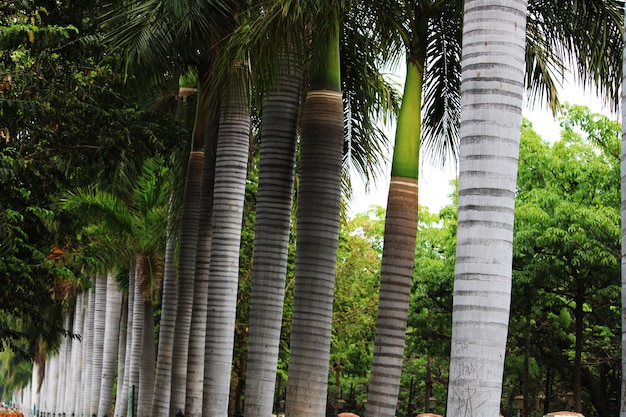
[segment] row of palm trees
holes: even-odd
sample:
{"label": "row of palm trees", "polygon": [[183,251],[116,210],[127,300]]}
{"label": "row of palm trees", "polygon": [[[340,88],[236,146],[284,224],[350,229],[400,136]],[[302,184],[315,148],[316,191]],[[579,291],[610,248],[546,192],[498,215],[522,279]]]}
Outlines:
{"label": "row of palm trees", "polygon": [[[460,154],[459,224],[448,415],[498,415],[510,296],[512,227],[522,105],[526,88],[548,98],[550,105],[557,108],[556,85],[567,63],[575,64],[583,80],[594,80],[600,89],[613,96],[618,89],[622,47],[620,2],[595,0],[550,2],[515,0],[415,0],[378,4],[368,1],[293,2],[171,2],[129,2],[124,14],[111,12],[103,26],[115,28],[107,35],[109,46],[125,50],[130,66],[161,75],[190,70],[197,74],[197,105],[180,219],[159,242],[169,250],[159,253],[131,238],[140,221],[129,221],[124,235],[129,269],[128,314],[126,340],[119,348],[115,416],[127,415],[128,388],[134,386],[138,415],[225,416],[228,412],[234,332],[240,229],[250,136],[250,104],[259,95],[261,112],[261,148],[245,413],[250,416],[268,416],[272,411],[297,142],[301,148],[298,168],[296,277],[286,407],[288,416],[320,416],[326,413],[331,318],[345,153],[344,147],[364,149],[362,172],[376,159],[379,148],[367,127],[394,105],[394,96],[378,71],[385,61],[402,55],[407,68],[395,139],[382,262],[379,314],[367,408],[368,416],[394,416],[397,403],[413,263],[417,218],[419,153],[442,160]],[[83,388],[99,374],[104,341],[83,329],[82,350],[95,354],[83,360]],[[110,403],[99,401],[112,390],[92,383],[82,406],[73,406],[74,413],[110,415]],[[157,359],[154,355],[151,291],[144,284],[158,282],[162,275],[164,292]],[[86,316],[74,319],[74,324],[93,323],[94,335],[108,329],[89,315],[91,304],[87,302]],[[56,372],[51,359],[46,380],[54,390]],[[160,214],[167,212],[167,191],[159,200]],[[55,413],[66,412],[57,402],[44,406]],[[104,291],[96,277],[95,299]],[[354,77],[353,68],[365,68],[365,74]],[[109,263],[108,272],[120,267]],[[113,228],[112,220],[100,226]],[[44,398],[51,398],[44,384]]]}

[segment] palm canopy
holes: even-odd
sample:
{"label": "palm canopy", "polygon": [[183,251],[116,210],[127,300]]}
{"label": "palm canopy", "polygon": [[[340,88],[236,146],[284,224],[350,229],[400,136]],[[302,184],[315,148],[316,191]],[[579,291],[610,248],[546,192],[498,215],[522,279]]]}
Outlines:
{"label": "palm canopy", "polygon": [[[230,70],[228,63],[241,53],[249,53],[255,94],[253,98],[257,107],[261,109],[264,95],[274,87],[278,72],[279,54],[288,54],[288,60],[298,60],[297,64],[310,76],[312,72],[311,64],[316,42],[311,41],[312,30],[323,33],[329,31],[328,25],[334,15],[340,16],[341,26],[341,86],[344,104],[344,160],[345,196],[350,194],[349,170],[353,170],[365,179],[366,183],[376,179],[381,173],[380,162],[384,160],[388,141],[382,126],[393,118],[399,107],[400,100],[397,88],[380,70],[385,64],[386,56],[381,40],[371,34],[369,21],[371,15],[361,2],[346,2],[337,0],[332,2],[262,1],[254,3],[249,10],[247,22],[237,28],[224,49],[222,62],[228,66],[217,70],[226,72]],[[302,89],[308,89],[310,83],[306,82]]]}
{"label": "palm canopy", "polygon": [[94,187],[90,187],[67,192],[60,205],[63,209],[75,214],[84,227],[82,235],[86,237],[86,243],[82,249],[83,253],[95,261],[94,269],[98,271],[127,268],[133,255],[141,254],[159,263],[163,257],[165,239],[167,228],[168,203],[169,199],[169,169],[164,166],[163,157],[145,159],[140,175],[134,178],[135,183],[130,201],[112,192],[104,191]]}
{"label": "palm canopy", "polygon": [[[621,33],[623,1],[613,0],[556,0],[529,0],[526,45],[526,87],[530,101],[545,100],[554,113],[559,109],[558,89],[568,67],[574,67],[578,80],[585,86],[592,85],[614,106],[618,105],[623,41]],[[460,102],[460,69],[463,2],[458,0],[412,0],[380,3],[368,0],[366,6],[372,13],[372,33],[378,35],[392,62],[397,63],[398,57],[426,54],[422,115],[421,149],[425,157],[437,165],[457,160]]]}
{"label": "palm canopy", "polygon": [[126,76],[131,75],[141,85],[148,83],[161,85],[166,81],[178,82],[178,75],[187,73],[190,67],[195,68],[201,73],[209,71],[218,54],[219,47],[235,28],[237,13],[246,8],[245,2],[237,0],[186,1],[168,0],[156,0],[134,1],[121,0],[111,5],[101,18],[105,35],[104,42],[112,50],[122,51],[122,60],[125,65]]}

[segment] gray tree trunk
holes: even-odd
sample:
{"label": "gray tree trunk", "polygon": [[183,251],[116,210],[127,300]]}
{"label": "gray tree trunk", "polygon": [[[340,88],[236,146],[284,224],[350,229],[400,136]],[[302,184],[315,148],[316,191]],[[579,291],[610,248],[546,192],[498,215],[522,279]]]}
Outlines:
{"label": "gray tree trunk", "polygon": [[221,109],[215,168],[215,182],[213,194],[213,207],[212,236],[208,296],[208,310],[206,335],[204,375],[204,392],[201,415],[205,417],[222,417],[228,415],[231,370],[233,354],[239,268],[239,252],[250,139],[250,110],[248,100],[243,92],[246,88],[239,86],[229,89],[231,95],[224,98]]}
{"label": "gray tree trunk", "polygon": [[334,287],[338,241],[340,210],[343,139],[343,105],[341,92],[328,90],[315,90],[307,92],[302,119],[302,133],[297,218],[296,282],[295,286],[286,406],[286,417],[317,417],[325,415],[326,409]]}
{"label": "gray tree trunk", "polygon": [[105,335],[103,349],[103,357],[101,385],[100,392],[100,399],[98,407],[98,416],[105,417],[112,417],[113,392],[113,388],[116,375],[116,364],[117,360],[120,334],[120,322],[122,307],[122,294],[112,274],[110,272],[106,277],[106,286],[107,284],[106,298]]}
{"label": "gray tree trunk", "polygon": [[172,371],[173,349],[175,334],[177,294],[176,277],[174,258],[176,242],[174,230],[170,230],[166,244],[164,278],[163,284],[161,317],[159,335],[158,355],[157,359],[154,392],[152,402],[152,417],[169,417],[171,391]]}
{"label": "gray tree trunk", "polygon": [[[624,50],[622,81],[622,136],[621,171],[622,212],[622,392],[620,406],[620,417],[626,417],[626,87],[626,49]],[[624,17],[626,23],[626,6],[625,4]],[[626,33],[624,39],[626,40]]]}
{"label": "gray tree trunk", "polygon": [[296,57],[289,61],[281,54],[279,78],[275,87],[264,100],[262,117],[263,125],[260,141],[260,155],[255,234],[251,284],[249,334],[246,381],[245,412],[247,417],[265,417],[272,414],[274,394],[276,380],[288,255],[289,236],[291,220],[297,126],[301,98],[302,80],[301,68],[295,65]]}
{"label": "gray tree trunk", "polygon": [[465,0],[462,66],[459,194],[459,209],[453,311],[450,372],[447,408],[447,417],[477,416],[498,417],[500,412],[503,371],[510,307],[514,210],[524,84],[527,1],[523,0]]}
{"label": "gray tree trunk", "polygon": [[85,322],[84,341],[83,371],[81,389],[81,412],[83,417],[91,417],[91,387],[93,371],[93,357],[94,335],[95,294],[93,289],[88,289],[87,292],[88,296],[87,307],[87,316]]}
{"label": "gray tree trunk", "polygon": [[92,373],[90,400],[89,411],[89,416],[98,415],[98,405],[100,401],[100,393],[102,377],[103,356],[104,348],[104,338],[106,323],[107,284],[105,274],[98,273],[94,278],[95,284],[94,326]]}

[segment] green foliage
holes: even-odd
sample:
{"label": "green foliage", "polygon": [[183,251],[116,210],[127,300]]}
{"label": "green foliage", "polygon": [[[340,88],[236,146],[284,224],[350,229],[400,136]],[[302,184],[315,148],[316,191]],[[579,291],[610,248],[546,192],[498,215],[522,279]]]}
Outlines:
{"label": "green foliage", "polygon": [[[509,347],[512,354],[522,356],[525,336],[529,331],[531,363],[535,360],[541,369],[549,368],[559,376],[556,382],[568,390],[575,388],[571,383],[574,370],[575,344],[578,337],[582,338],[582,360],[583,384],[595,400],[584,403],[597,405],[612,396],[617,382],[614,378],[620,365],[616,359],[621,349],[614,330],[620,316],[614,307],[620,304],[620,240],[621,236],[620,203],[620,125],[603,116],[590,113],[587,107],[564,105],[561,121],[562,131],[560,140],[549,143],[538,136],[527,121],[523,122],[515,219],[513,289]],[[526,376],[531,394],[541,393],[544,387],[529,382],[535,380],[532,368]],[[576,336],[575,325],[582,319],[582,335]]]}
{"label": "green foliage", "polygon": [[[407,342],[400,400],[402,405],[398,412],[402,414],[423,409],[425,401],[426,362],[430,360],[431,395],[445,399],[450,330],[456,225],[456,212],[453,207],[446,207],[438,214],[429,213],[427,209],[420,208],[415,258],[416,262],[407,333]],[[331,354],[331,362],[340,364],[340,392],[348,410],[360,412],[367,395],[366,385],[369,378],[376,322],[385,212],[382,207],[374,207],[365,213],[358,214],[341,227],[338,255]],[[335,387],[335,372],[331,369],[329,377],[329,393],[332,403]]]}
{"label": "green foliage", "polygon": [[[23,0],[18,2],[5,2],[0,7],[0,190],[3,196],[0,208],[0,283],[3,299],[0,309],[0,340],[17,354],[32,358],[39,350],[38,345],[44,339],[52,350],[64,332],[60,320],[62,311],[72,294],[72,287],[81,277],[81,268],[94,260],[83,257],[81,265],[69,264],[67,256],[76,240],[76,234],[85,232],[67,213],[59,213],[55,205],[64,190],[97,185],[102,189],[131,192],[129,185],[145,158],[159,151],[172,152],[180,143],[179,126],[170,115],[146,109],[135,97],[130,96],[115,68],[115,53],[104,54],[99,40],[97,16],[100,12],[100,2],[84,2]],[[101,233],[96,228],[89,233]]]}

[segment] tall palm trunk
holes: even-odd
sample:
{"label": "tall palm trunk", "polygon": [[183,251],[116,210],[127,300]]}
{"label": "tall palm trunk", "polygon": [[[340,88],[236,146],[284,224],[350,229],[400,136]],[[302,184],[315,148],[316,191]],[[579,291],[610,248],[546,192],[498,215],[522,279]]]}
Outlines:
{"label": "tall palm trunk", "polygon": [[[622,62],[622,137],[621,170],[622,232],[622,392],[620,406],[620,417],[626,417],[626,226],[626,188],[626,87],[626,56],[626,47],[625,45]],[[626,5],[624,5],[624,39],[626,42]]]}
{"label": "tall palm trunk", "polygon": [[326,408],[334,284],[335,277],[339,227],[343,138],[343,108],[340,79],[339,36],[339,19],[335,16],[328,35],[314,34],[314,44],[316,48],[313,61],[311,87],[305,99],[302,121],[302,136],[297,219],[296,282],[295,286],[286,405],[286,417],[317,417],[325,415]]}
{"label": "tall palm trunk", "polygon": [[[126,323],[124,354],[120,356],[119,361],[124,361],[123,371],[118,374],[118,389],[116,397],[115,417],[122,417],[127,416],[130,372],[130,364],[133,335],[133,316],[134,304],[135,260],[133,256],[130,262],[129,269],[129,278],[126,315],[127,320]],[[122,382],[120,385],[120,379]]]}
{"label": "tall palm trunk", "polygon": [[[234,333],[236,313],[240,241],[250,141],[250,112],[248,100],[246,96],[248,89],[240,85],[228,88],[229,94],[223,100],[221,107],[215,169],[215,181],[213,193],[213,206],[212,237],[208,295],[208,309],[204,377],[204,391],[202,415],[206,417],[221,417],[228,414],[231,369],[234,347]],[[236,63],[243,72],[248,63]]]}
{"label": "tall palm trunk", "polygon": [[297,126],[302,85],[302,75],[300,67],[295,64],[296,59],[288,60],[285,54],[279,54],[279,76],[276,87],[264,98],[262,114],[263,128],[261,132],[260,145],[259,181],[257,195],[256,219],[250,303],[250,318],[246,380],[245,413],[247,417],[264,417],[272,414],[282,319],[292,203]]}
{"label": "tall palm trunk", "polygon": [[152,400],[152,411],[151,415],[154,417],[169,417],[171,389],[171,377],[172,373],[173,349],[175,334],[177,295],[177,290],[175,264],[174,260],[176,241],[175,237],[177,228],[171,228],[166,242],[164,276],[161,306],[162,304],[158,343],[154,393]]}
{"label": "tall palm trunk", "polygon": [[143,298],[141,288],[141,261],[139,256],[135,256],[134,267],[129,285],[133,285],[133,309],[128,313],[132,315],[132,326],[129,336],[131,340],[129,353],[127,351],[128,365],[127,371],[128,373],[128,387],[127,396],[131,389],[133,390],[133,404],[128,403],[129,414],[133,411],[133,416],[138,415],[138,405],[141,400],[141,393],[139,389],[139,380],[141,364],[144,309]]}
{"label": "tall palm trunk", "polygon": [[199,99],[205,96],[206,86],[202,84],[203,76],[198,89],[198,95],[191,150],[188,163],[183,199],[180,224],[178,273],[178,294],[176,318],[176,337],[174,341],[174,349],[176,353],[173,358],[170,409],[170,417],[185,410],[190,331],[192,318],[194,284],[201,197],[204,156],[204,138],[206,123],[207,111],[204,100]]}
{"label": "tall palm trunk", "polygon": [[100,398],[102,375],[104,344],[104,336],[106,324],[106,292],[107,288],[106,275],[99,273],[94,277],[95,285],[94,324],[93,351],[91,389],[89,409],[89,416],[97,415]]}
{"label": "tall palm trunk", "polygon": [[116,364],[118,352],[120,329],[120,322],[122,306],[122,295],[112,274],[108,273],[106,277],[106,314],[105,335],[103,349],[102,380],[101,378],[100,398],[98,406],[98,417],[111,416],[113,398],[113,389],[116,373]]}
{"label": "tall palm trunk", "polygon": [[202,194],[200,204],[199,230],[197,244],[193,302],[193,309],[191,321],[189,347],[185,415],[189,417],[202,415],[204,378],[205,350],[207,323],[207,311],[212,235],[211,224],[212,220],[215,161],[215,153],[218,131],[218,119],[211,114],[207,118],[207,124],[205,131],[204,160],[202,186]]}
{"label": "tall palm trunk", "polygon": [[141,351],[138,386],[137,416],[144,417],[151,417],[152,394],[154,390],[155,366],[155,347],[154,334],[155,330],[154,321],[154,314],[152,300],[148,297],[142,297],[142,318],[141,341]]}
{"label": "tall palm trunk", "polygon": [[420,58],[410,57],[407,63],[407,73],[402,104],[398,118],[384,235],[379,303],[371,378],[368,388],[367,415],[374,417],[392,417],[396,415],[396,407],[400,386],[410,294],[413,274],[418,216],[418,187],[422,84],[424,59],[425,55]]}
{"label": "tall palm trunk", "polygon": [[[62,341],[61,348],[59,355],[59,381],[57,393],[57,413],[61,414],[66,412],[65,401],[65,394],[69,380],[67,373],[69,369],[68,362],[68,358],[71,352],[70,343],[71,341],[69,337],[65,337]],[[64,329],[70,329],[71,324],[72,312],[70,309],[64,316]]]}
{"label": "tall palm trunk", "polygon": [[67,411],[68,415],[78,415],[77,401],[80,384],[80,376],[82,373],[82,357],[83,339],[82,339],[85,314],[84,297],[85,299],[85,291],[81,291],[76,297],[74,311],[73,332],[81,337],[81,339],[72,339],[71,367],[70,384],[68,391]]}
{"label": "tall palm trunk", "polygon": [[[56,404],[57,402],[57,413],[61,414],[66,412],[65,403],[65,395],[67,384],[69,383],[69,379],[67,376],[67,371],[69,368],[67,363],[70,350],[70,337],[65,337],[62,341],[59,357],[59,373],[57,395]],[[70,329],[72,315],[70,310],[64,316],[64,329]]]}
{"label": "tall palm trunk", "polygon": [[80,411],[83,416],[90,416],[91,392],[91,386],[93,370],[93,351],[94,329],[95,292],[92,289],[88,289],[87,312],[84,329],[84,342],[85,344],[83,352],[83,370],[81,392],[82,390],[81,401],[81,407]]}
{"label": "tall palm trunk", "polygon": [[462,67],[460,150],[459,210],[454,291],[451,354],[447,416],[499,416],[504,360],[510,308],[514,209],[524,86],[525,46],[527,4],[526,0],[465,0]]}
{"label": "tall palm trunk", "polygon": [[[172,381],[174,357],[174,349],[177,333],[178,290],[175,251],[179,241],[178,237],[180,233],[180,223],[170,225],[166,245],[164,277],[162,295],[162,308],[158,342],[155,387],[152,402],[152,417],[167,417],[172,415],[170,406],[172,391]],[[192,118],[189,117],[190,109],[191,95],[197,92],[194,85],[187,85],[184,81],[186,77],[182,77],[179,86],[177,115],[184,122]],[[192,243],[188,242],[185,247],[190,247]],[[194,195],[187,195],[190,200]]]}

